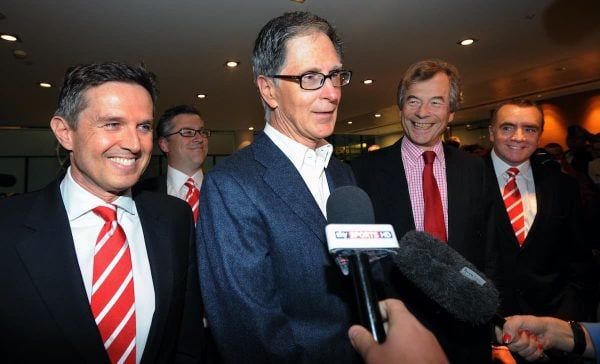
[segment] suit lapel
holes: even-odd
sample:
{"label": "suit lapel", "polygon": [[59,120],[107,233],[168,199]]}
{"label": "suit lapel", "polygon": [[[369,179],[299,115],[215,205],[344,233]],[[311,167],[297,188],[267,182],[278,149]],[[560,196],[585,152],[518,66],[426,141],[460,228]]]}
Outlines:
{"label": "suit lapel", "polygon": [[161,211],[159,206],[153,206],[150,199],[145,198],[146,194],[141,194],[135,197],[136,206],[141,223],[152,276],[153,285],[155,293],[155,310],[152,320],[143,357],[144,361],[153,362],[154,358],[148,357],[149,353],[157,353],[161,343],[160,339],[163,335],[162,331],[166,324],[166,320],[172,302],[173,292],[173,273],[174,269],[172,265],[173,259],[170,258],[172,251],[169,245],[172,240],[172,237],[167,236],[161,226],[160,216]]}
{"label": "suit lapel", "polygon": [[265,167],[265,172],[263,176],[264,181],[273,191],[276,196],[282,200],[298,218],[306,224],[308,229],[312,231],[320,240],[324,240],[324,232],[323,228],[326,224],[326,220],[301,176],[291,162],[279,148],[262,132],[252,144],[255,159]]}
{"label": "suit lapel", "polygon": [[402,138],[390,148],[385,157],[376,161],[380,164],[376,174],[381,175],[379,182],[381,193],[385,196],[383,200],[389,205],[383,208],[386,210],[391,218],[391,223],[398,227],[397,233],[401,236],[407,232],[415,229],[415,225],[413,211],[402,157],[401,144]]}
{"label": "suit lapel", "polygon": [[33,281],[41,297],[57,324],[62,330],[65,336],[87,361],[92,362],[103,357],[108,358],[92,314],[79,267],[69,223],[67,215],[60,195],[59,182],[55,181],[43,190],[32,205],[30,213],[23,223],[31,232],[29,239],[21,242],[16,246],[17,250]]}

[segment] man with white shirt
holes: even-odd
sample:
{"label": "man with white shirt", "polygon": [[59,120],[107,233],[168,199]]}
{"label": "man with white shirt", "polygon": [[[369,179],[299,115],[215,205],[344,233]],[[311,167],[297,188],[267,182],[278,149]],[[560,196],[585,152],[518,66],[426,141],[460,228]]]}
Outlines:
{"label": "man with white shirt", "polygon": [[166,157],[168,164],[168,169],[166,174],[141,181],[134,187],[134,191],[147,190],[166,193],[184,200],[189,204],[192,209],[195,221],[197,222],[199,198],[199,192],[203,178],[202,168],[208,152],[208,141],[211,131],[205,128],[205,123],[197,109],[188,105],[178,105],[165,111],[158,121],[157,129],[158,143],[159,147]]}
{"label": "man with white shirt", "polygon": [[2,200],[0,204],[0,228],[3,237],[0,246],[0,344],[0,355],[16,362],[162,363],[183,362],[200,362],[204,344],[201,301],[196,269],[192,215],[183,201],[164,195],[145,191],[132,198],[131,189],[147,166],[151,155],[153,114],[157,91],[153,75],[143,67],[112,62],[74,66],[68,70],[60,93],[58,109],[49,123],[57,140],[69,153],[70,165],[65,174],[41,190]]}
{"label": "man with white shirt", "polygon": [[491,180],[495,197],[494,216],[490,229],[490,235],[494,241],[494,255],[498,257],[497,272],[491,277],[501,293],[501,314],[506,316],[518,314],[553,316],[568,320],[586,320],[590,311],[589,303],[593,296],[590,291],[592,275],[590,262],[591,252],[583,238],[580,202],[576,180],[553,168],[533,162],[530,158],[538,146],[544,125],[543,109],[531,100],[519,99],[510,101],[500,106],[493,116],[489,131],[493,149],[486,159],[493,176]]}
{"label": "man with white shirt", "polygon": [[327,197],[337,187],[354,183],[351,169],[332,156],[333,147],[324,139],[333,133],[343,86],[350,82],[351,73],[343,68],[340,42],[333,28],[323,19],[305,12],[287,13],[268,22],[260,32],[254,46],[253,61],[254,78],[265,109],[266,126],[250,145],[221,162],[205,176],[199,223],[197,227],[198,256],[208,323],[225,362],[245,363],[349,363],[360,360],[345,334],[351,323],[352,285],[345,287],[342,273],[328,252],[325,234]]}

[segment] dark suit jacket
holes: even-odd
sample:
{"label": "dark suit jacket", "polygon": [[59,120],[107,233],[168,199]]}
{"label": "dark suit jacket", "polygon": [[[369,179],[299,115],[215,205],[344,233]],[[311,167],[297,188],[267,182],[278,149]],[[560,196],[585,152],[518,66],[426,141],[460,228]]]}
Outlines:
{"label": "dark suit jacket", "polygon": [[134,194],[138,192],[145,191],[150,191],[162,193],[167,195],[167,173],[154,177],[148,178],[140,181],[135,185],[133,187],[133,192]]}
{"label": "dark suit jacket", "polygon": [[[482,271],[487,272],[489,262],[493,262],[486,236],[486,224],[491,202],[488,197],[485,166],[481,158],[465,153],[453,147],[444,146],[448,195],[448,244]],[[401,298],[409,308],[437,337],[452,363],[482,363],[489,362],[491,357],[487,327],[473,328],[454,319],[434,303],[400,273],[389,260],[383,259],[381,263],[384,286],[382,295]],[[399,239],[415,227],[408,186],[401,155],[401,140],[390,146],[370,153],[351,162],[358,185],[368,193],[372,200],[377,223],[392,224]],[[430,279],[443,279],[443,277],[433,277]]]}
{"label": "dark suit jacket", "polygon": [[[203,294],[209,325],[225,361],[233,363],[295,363],[349,363],[358,359],[348,340],[347,331],[351,323],[349,304],[353,299],[351,286],[345,288],[342,274],[328,253],[325,235],[326,220],[300,175],[291,162],[263,132],[250,145],[221,162],[206,175],[202,187],[200,218],[197,225],[198,255]],[[350,168],[332,157],[326,171],[330,189],[355,183]]]}
{"label": "dark suit jacket", "polygon": [[501,294],[501,311],[503,315],[528,314],[559,317],[570,320],[589,320],[585,313],[590,311],[586,305],[592,296],[590,289],[593,275],[591,261],[591,250],[584,241],[583,234],[580,197],[576,180],[552,168],[536,163],[531,164],[536,191],[537,213],[523,246],[519,247],[505,208],[491,158],[487,156],[486,161],[490,175],[491,188],[494,199],[494,209],[495,223],[490,226],[490,235],[493,239],[498,260],[497,270],[492,277]]}
{"label": "dark suit jacket", "polygon": [[[109,361],[91,311],[79,268],[67,215],[61,198],[58,180],[41,190],[0,201],[0,229],[2,233],[0,251],[0,358],[11,358],[20,362],[108,363]],[[145,192],[134,197],[141,222],[151,269],[156,298],[154,314],[142,360],[147,363],[200,362],[203,351],[203,339],[202,311],[193,240],[193,225],[190,211],[185,202],[163,195]]]}

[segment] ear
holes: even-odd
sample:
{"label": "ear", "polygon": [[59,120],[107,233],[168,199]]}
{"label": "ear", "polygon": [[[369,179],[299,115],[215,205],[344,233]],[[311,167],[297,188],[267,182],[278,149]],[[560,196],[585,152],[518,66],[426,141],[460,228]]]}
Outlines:
{"label": "ear", "polygon": [[56,138],[63,148],[69,151],[73,150],[73,139],[72,134],[73,130],[70,126],[68,122],[62,117],[58,116],[54,116],[50,122],[50,126]]}
{"label": "ear", "polygon": [[169,152],[168,141],[165,137],[159,137],[158,140],[158,144],[159,148],[163,153],[167,153]]}
{"label": "ear", "polygon": [[262,99],[273,109],[277,108],[278,104],[277,99],[277,91],[274,84],[273,80],[262,75],[257,76],[257,86],[261,95]]}
{"label": "ear", "polygon": [[489,134],[489,138],[490,142],[494,142],[493,127],[494,126],[490,125],[488,127]]}
{"label": "ear", "polygon": [[452,122],[454,118],[455,113],[453,111],[451,114],[450,112],[449,119],[448,123]]}

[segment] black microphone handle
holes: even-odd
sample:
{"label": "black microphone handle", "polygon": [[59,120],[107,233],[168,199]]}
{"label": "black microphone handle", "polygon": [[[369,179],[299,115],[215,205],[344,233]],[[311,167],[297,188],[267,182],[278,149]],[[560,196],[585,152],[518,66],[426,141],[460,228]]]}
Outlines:
{"label": "black microphone handle", "polygon": [[376,297],[374,293],[371,281],[371,273],[369,257],[366,253],[358,252],[348,256],[350,270],[354,284],[355,294],[359,310],[359,316],[360,324],[366,327],[372,334],[376,342],[383,343],[386,338],[383,322]]}

